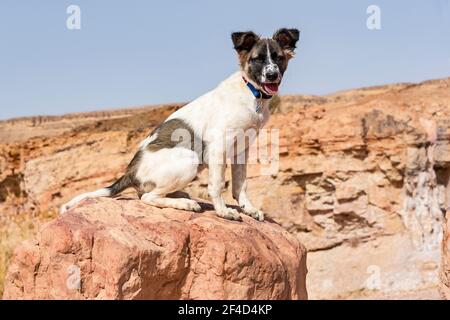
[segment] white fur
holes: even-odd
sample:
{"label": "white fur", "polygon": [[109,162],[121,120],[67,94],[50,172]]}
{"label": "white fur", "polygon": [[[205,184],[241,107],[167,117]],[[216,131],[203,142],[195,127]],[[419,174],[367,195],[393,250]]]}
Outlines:
{"label": "white fur", "polygon": [[[264,66],[262,73],[262,83],[267,82],[267,76],[265,76],[269,73],[277,72],[279,75],[279,68],[277,64],[272,61],[269,45],[268,43],[266,46],[269,63]],[[281,79],[277,79],[278,82]]]}
{"label": "white fur", "polygon": [[[226,140],[228,145],[224,144],[225,136],[233,129],[239,129],[245,131],[249,129],[254,129],[258,130],[266,124],[270,115],[268,107],[270,100],[256,100],[242,79],[242,72],[237,72],[224,81],[215,89],[209,92],[172,114],[168,119],[181,119],[191,126],[196,134],[201,137],[207,144],[208,155],[205,160],[209,166],[209,183],[208,190],[216,211],[221,216],[232,219],[239,219],[237,211],[226,207],[222,195],[225,167],[223,157],[234,142],[233,136],[228,136]],[[253,214],[256,210],[247,198],[245,186],[239,190],[240,195],[237,200],[247,213]],[[236,183],[238,185],[243,185],[246,178],[246,174],[237,174],[234,179],[243,180]],[[257,103],[261,105],[261,110],[256,112]],[[258,217],[263,217],[262,212]]]}
{"label": "white fur", "polygon": [[155,152],[145,152],[142,159],[142,164],[139,168],[136,175],[137,179],[142,183],[151,182],[155,184],[155,190],[161,195],[181,190],[196,177],[199,163],[198,157],[196,153],[188,149],[180,147],[176,147],[171,149],[162,149]]}
{"label": "white fur", "polygon": [[[261,129],[268,120],[270,115],[268,108],[269,100],[256,100],[242,79],[242,72],[237,72],[224,81],[214,90],[209,92],[188,104],[171,115],[168,119],[181,119],[190,125],[196,134],[209,144],[213,144],[217,142],[217,136],[223,136],[230,129],[241,129],[246,130],[250,128]],[[258,103],[263,107],[260,112],[256,113],[256,107]]]}
{"label": "white fur", "polygon": [[[237,135],[232,130],[239,132],[244,132],[249,129],[260,130],[268,120],[270,113],[268,108],[269,100],[256,100],[242,79],[243,74],[240,70],[224,81],[216,88],[188,104],[171,115],[167,120],[174,119],[181,119],[192,128],[196,136],[201,138],[205,143],[208,151],[203,160],[209,165],[209,183],[208,190],[217,214],[225,218],[239,220],[240,216],[237,211],[226,206],[222,196],[225,168],[224,155],[228,155],[227,151],[231,148]],[[198,155],[193,151],[179,147],[151,152],[144,148],[156,138],[156,134],[142,141],[140,148],[145,152],[136,176],[142,183],[151,182],[155,184],[155,188],[141,197],[142,201],[156,206],[198,211],[200,207],[195,201],[188,199],[179,199],[167,198],[166,195],[182,189],[196,177],[199,161]],[[233,176],[233,194],[246,213],[262,221],[264,215],[252,205],[246,194],[246,164],[232,166]],[[85,194],[77,197],[63,207],[62,212],[66,211],[85,198],[104,196],[109,196],[106,189],[102,189],[96,192]],[[261,108],[256,112],[258,103]]]}

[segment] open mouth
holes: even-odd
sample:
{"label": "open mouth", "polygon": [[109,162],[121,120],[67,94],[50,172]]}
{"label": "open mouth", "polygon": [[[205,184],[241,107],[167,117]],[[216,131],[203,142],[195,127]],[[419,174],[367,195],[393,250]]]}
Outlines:
{"label": "open mouth", "polygon": [[279,83],[263,83],[262,86],[263,89],[267,94],[272,95],[277,94],[279,89]]}

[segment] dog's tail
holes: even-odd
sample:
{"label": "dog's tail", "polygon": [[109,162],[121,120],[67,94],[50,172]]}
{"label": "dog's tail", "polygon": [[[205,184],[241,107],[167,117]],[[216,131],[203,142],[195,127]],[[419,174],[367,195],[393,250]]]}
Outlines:
{"label": "dog's tail", "polygon": [[133,182],[129,175],[126,174],[116,181],[115,183],[108,187],[100,189],[96,191],[82,194],[76,197],[69,202],[63,205],[60,210],[60,214],[64,213],[75,206],[82,201],[88,198],[110,197],[114,197],[116,196],[133,185]]}

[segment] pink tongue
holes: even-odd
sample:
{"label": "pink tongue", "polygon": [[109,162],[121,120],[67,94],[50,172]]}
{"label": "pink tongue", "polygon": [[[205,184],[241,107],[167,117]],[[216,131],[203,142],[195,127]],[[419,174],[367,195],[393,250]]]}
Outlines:
{"label": "pink tongue", "polygon": [[279,88],[279,85],[275,83],[270,83],[272,84],[265,84],[263,85],[264,89],[267,93],[272,95],[277,93]]}

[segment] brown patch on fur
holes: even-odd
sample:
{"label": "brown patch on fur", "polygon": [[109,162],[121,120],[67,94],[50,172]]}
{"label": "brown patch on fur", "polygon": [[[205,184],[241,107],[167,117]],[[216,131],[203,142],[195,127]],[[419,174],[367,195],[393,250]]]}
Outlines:
{"label": "brown patch on fur", "polygon": [[115,183],[108,187],[111,193],[112,198],[113,197],[119,194],[126,189],[132,187],[139,191],[141,189],[140,182],[136,178],[136,174],[142,158],[142,152],[140,149],[135,155],[132,160],[128,166],[124,175],[119,179]]}
{"label": "brown patch on fur", "polygon": [[152,191],[156,186],[152,181],[148,181],[141,183],[136,177],[137,172],[141,163],[144,152],[155,152],[159,150],[167,148],[182,147],[195,151],[195,147],[200,146],[203,148],[203,144],[195,140],[195,136],[192,128],[183,121],[179,119],[172,119],[163,123],[153,131],[150,136],[156,135],[156,138],[146,146],[145,150],[139,150],[135,155],[128,166],[124,175],[112,185],[108,188],[111,192],[111,196],[117,195],[127,188],[134,188],[138,193],[140,198],[144,194]]}
{"label": "brown patch on fur", "polygon": [[151,136],[155,134],[157,135],[155,140],[147,145],[146,150],[153,152],[166,148],[183,147],[194,151],[194,146],[195,136],[192,128],[183,121],[178,119],[172,119],[167,121],[162,124],[151,133]]}
{"label": "brown patch on fur", "polygon": [[138,192],[139,198],[140,198],[146,193],[148,193],[152,191],[156,186],[156,184],[150,181],[148,181],[146,182],[140,185],[140,186],[136,188]]}
{"label": "brown patch on fur", "polygon": [[240,52],[242,53],[238,53],[238,55],[239,63],[242,69],[245,70],[247,61],[248,61],[248,57],[249,53],[247,52]]}

